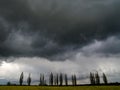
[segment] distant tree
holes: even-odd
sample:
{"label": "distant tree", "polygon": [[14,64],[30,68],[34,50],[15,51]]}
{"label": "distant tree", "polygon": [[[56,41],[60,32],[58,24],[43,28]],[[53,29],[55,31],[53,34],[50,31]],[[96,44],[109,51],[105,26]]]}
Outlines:
{"label": "distant tree", "polygon": [[95,84],[95,80],[94,73],[91,73],[90,71],[90,82],[93,86]]}
{"label": "distant tree", "polygon": [[40,73],[40,81],[39,85],[43,84],[42,83],[42,75]]}
{"label": "distant tree", "polygon": [[53,85],[53,80],[54,82],[53,75],[53,74],[52,71],[49,77],[49,85]]}
{"label": "distant tree", "polygon": [[90,73],[90,83],[93,84],[93,76],[91,72]]}
{"label": "distant tree", "polygon": [[65,85],[68,86],[68,81],[67,74],[65,74]]}
{"label": "distant tree", "polygon": [[77,79],[75,74],[74,76],[74,84],[76,87],[77,83]]}
{"label": "distant tree", "polygon": [[30,73],[27,79],[28,86],[30,86],[31,82],[31,80]]}
{"label": "distant tree", "polygon": [[59,77],[57,73],[56,78],[56,82],[58,86],[59,83]]}
{"label": "distant tree", "polygon": [[95,78],[95,74],[93,72],[93,85],[96,83]]}
{"label": "distant tree", "polygon": [[77,85],[77,81],[75,73],[73,76],[72,74],[72,85],[75,86]]}
{"label": "distant tree", "polygon": [[8,83],[7,81],[7,86],[10,86],[11,84],[10,80]]}
{"label": "distant tree", "polygon": [[45,78],[43,73],[42,80],[42,85],[45,85]]}
{"label": "distant tree", "polygon": [[59,79],[58,80],[58,75],[57,73],[54,77],[54,85],[58,85]]}
{"label": "distant tree", "polygon": [[23,76],[24,78],[23,71],[20,76],[19,82],[20,84],[21,87],[23,83]]}
{"label": "distant tree", "polygon": [[40,84],[38,85],[46,85],[46,80],[45,82],[44,74],[40,74]]}
{"label": "distant tree", "polygon": [[56,78],[56,76],[54,76],[54,85],[57,85]]}
{"label": "distant tree", "polygon": [[103,80],[105,84],[108,84],[107,78],[104,72],[103,75]]}
{"label": "distant tree", "polygon": [[60,82],[60,86],[64,85],[63,84],[63,76],[61,72],[59,78]]}
{"label": "distant tree", "polygon": [[96,85],[100,84],[100,78],[98,72],[96,72],[95,77],[95,84],[98,84]]}

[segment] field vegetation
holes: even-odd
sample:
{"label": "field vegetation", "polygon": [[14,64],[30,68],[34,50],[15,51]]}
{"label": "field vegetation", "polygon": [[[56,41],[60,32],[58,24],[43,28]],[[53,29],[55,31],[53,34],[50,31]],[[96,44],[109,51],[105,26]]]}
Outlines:
{"label": "field vegetation", "polygon": [[59,86],[61,87],[57,86],[0,86],[0,90],[120,90],[120,87],[118,86]]}

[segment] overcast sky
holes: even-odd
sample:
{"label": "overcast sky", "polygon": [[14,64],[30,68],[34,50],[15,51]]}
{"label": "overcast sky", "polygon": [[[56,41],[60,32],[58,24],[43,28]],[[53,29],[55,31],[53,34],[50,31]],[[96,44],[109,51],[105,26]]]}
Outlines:
{"label": "overcast sky", "polygon": [[70,78],[72,74],[76,74],[78,79],[81,80],[81,83],[89,83],[88,77],[90,72],[94,72],[98,71],[101,76],[104,71],[108,77],[109,82],[118,82],[120,81],[119,77],[120,73],[120,41],[120,10],[119,12],[120,4],[120,0],[0,0],[0,79],[5,82],[6,81],[13,81],[17,82],[19,78],[20,72],[24,72],[26,79],[29,73],[32,73],[33,82],[39,80],[39,73],[44,73],[47,77],[50,72],[57,73],[67,73]]}

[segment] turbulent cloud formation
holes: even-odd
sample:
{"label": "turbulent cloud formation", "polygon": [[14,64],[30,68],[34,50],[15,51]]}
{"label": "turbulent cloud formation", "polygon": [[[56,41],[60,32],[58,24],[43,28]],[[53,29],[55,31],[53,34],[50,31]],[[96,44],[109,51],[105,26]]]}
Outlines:
{"label": "turbulent cloud formation", "polygon": [[[119,8],[120,0],[0,0],[0,65],[1,63],[0,70],[0,74],[1,72],[0,78],[2,79],[6,78],[9,79],[18,79],[14,78],[17,71],[19,75],[23,70],[27,74],[29,72],[34,73],[33,77],[36,81],[39,74],[39,72],[43,73],[51,71],[55,73],[61,72],[71,74],[75,72],[80,79],[86,79],[82,82],[86,83],[86,80],[90,71],[96,72],[96,70],[101,73],[105,71],[112,81],[118,80],[119,68],[120,68],[118,64],[120,56],[120,17],[120,13]],[[14,76],[10,78],[10,77],[5,74],[8,72]],[[108,65],[108,67],[105,66]],[[116,79],[115,77],[116,74]]]}
{"label": "turbulent cloud formation", "polygon": [[[18,84],[18,79],[21,72],[24,72],[24,82],[26,82],[26,78],[27,78],[29,73],[33,74],[32,75],[32,83],[35,84],[39,84],[39,77],[40,73],[41,73],[45,74],[45,78],[47,81],[48,84],[49,76],[50,72],[53,72],[55,76],[56,73],[60,73],[62,72],[63,74],[67,73],[70,80],[72,74],[76,74],[79,84],[87,83],[91,83],[89,81],[89,72],[94,72],[98,71],[101,77],[103,72],[106,73],[109,82],[114,82],[118,81],[119,82],[120,80],[118,79],[119,75],[120,72],[118,68],[120,68],[119,64],[119,60],[120,56],[116,57],[117,56],[112,56],[112,55],[108,57],[98,54],[93,54],[95,55],[89,54],[91,55],[85,56],[87,55],[81,52],[76,52],[72,58],[67,59],[64,61],[51,61],[47,59],[43,58],[36,57],[32,58],[23,58],[25,57],[17,58],[10,58],[6,61],[7,62],[3,61],[1,66],[0,69],[0,75],[1,79],[9,80],[13,82],[14,81],[16,81]],[[14,60],[13,62],[9,62],[10,60]],[[102,80],[101,78],[101,82],[103,82]],[[71,83],[71,81],[68,82]],[[5,74],[8,73],[10,74]]]}
{"label": "turbulent cloud formation", "polygon": [[0,18],[0,54],[2,57],[15,56],[27,56],[31,57],[36,56],[44,57],[54,59],[54,55],[61,54],[67,51],[76,49],[81,47],[86,44],[87,44],[96,39],[97,40],[102,40],[112,35],[120,34],[119,33],[119,21],[120,23],[119,14],[119,4],[120,2],[117,0],[75,0],[77,1],[69,0],[60,0],[62,1],[56,0],[25,0],[27,1],[22,0],[18,1],[14,0],[6,1],[8,0],[1,0],[0,3],[0,13],[1,11]]}

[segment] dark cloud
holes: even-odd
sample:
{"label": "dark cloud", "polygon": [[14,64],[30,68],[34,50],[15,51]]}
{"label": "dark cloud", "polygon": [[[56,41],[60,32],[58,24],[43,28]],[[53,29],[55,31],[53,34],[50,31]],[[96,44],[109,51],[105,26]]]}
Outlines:
{"label": "dark cloud", "polygon": [[100,0],[102,1],[96,0],[75,0],[77,1],[69,0],[45,0],[47,1],[41,0],[22,0],[18,1],[14,0],[1,0],[0,3],[0,56],[4,57],[13,56],[27,56],[31,57],[36,56],[51,58],[50,57],[54,58],[54,56],[59,55],[68,51],[80,48],[84,45],[86,45],[92,41],[96,39],[97,40],[103,40],[109,37],[120,33],[119,28],[120,30],[120,20],[119,15],[120,17],[119,6],[120,2],[117,0]]}
{"label": "dark cloud", "polygon": [[120,52],[120,48],[119,47],[120,43],[120,39],[119,36],[113,36],[111,37],[110,37],[103,41],[94,41],[94,43],[90,44],[87,46],[83,47],[81,51],[82,51],[87,54],[88,52],[88,54],[91,53],[96,53],[106,55],[110,56],[108,55],[116,55],[117,56],[118,55],[119,57]]}

